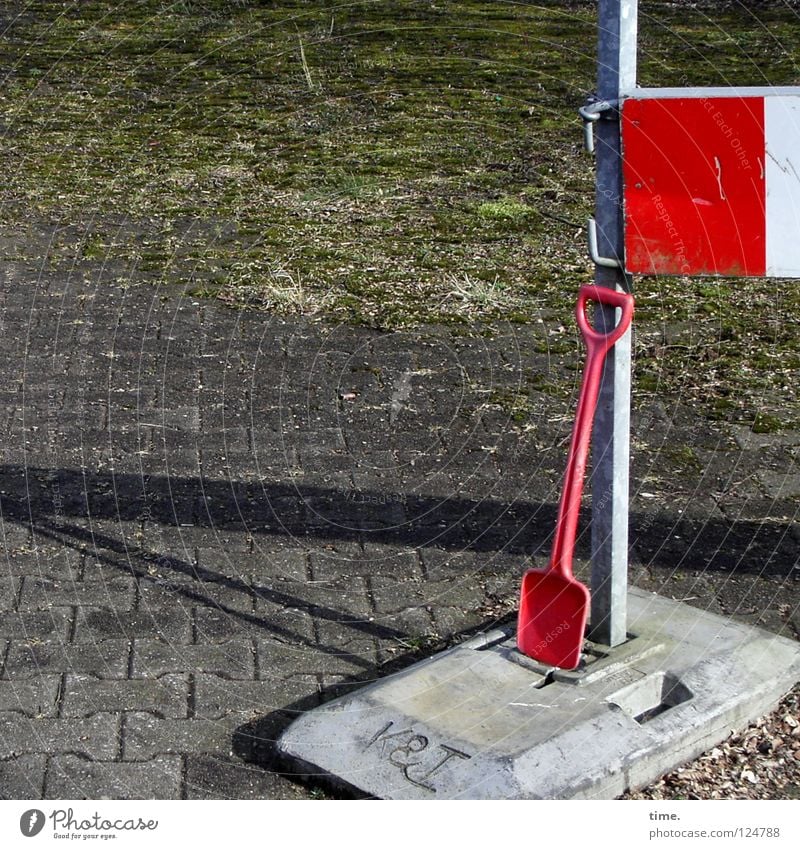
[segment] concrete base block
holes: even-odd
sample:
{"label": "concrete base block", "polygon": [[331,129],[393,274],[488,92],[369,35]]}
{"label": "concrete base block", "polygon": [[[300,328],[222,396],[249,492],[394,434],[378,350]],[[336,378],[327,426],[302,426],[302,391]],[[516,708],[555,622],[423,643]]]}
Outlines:
{"label": "concrete base block", "polygon": [[502,630],[488,633],[303,715],[286,730],[277,747],[293,770],[385,799],[606,799],[646,785],[659,776],[698,756],[750,721],[768,712],[800,677],[800,644],[652,594],[633,589],[629,594],[629,640],[614,650],[587,643],[580,668],[569,672],[540,666],[516,651],[514,634]]}

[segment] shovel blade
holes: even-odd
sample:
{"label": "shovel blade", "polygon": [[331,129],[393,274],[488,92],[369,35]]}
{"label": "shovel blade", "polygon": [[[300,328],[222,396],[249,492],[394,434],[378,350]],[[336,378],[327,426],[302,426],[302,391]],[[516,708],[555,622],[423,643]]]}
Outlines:
{"label": "shovel blade", "polygon": [[517,635],[517,646],[522,653],[544,664],[565,669],[573,669],[578,667],[590,603],[589,589],[576,580],[553,571],[530,570],[523,576]]}

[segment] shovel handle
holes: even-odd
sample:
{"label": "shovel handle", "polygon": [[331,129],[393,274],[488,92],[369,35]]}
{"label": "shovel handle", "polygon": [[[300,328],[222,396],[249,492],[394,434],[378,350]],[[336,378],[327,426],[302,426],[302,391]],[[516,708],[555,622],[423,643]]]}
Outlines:
{"label": "shovel handle", "polygon": [[[607,351],[624,335],[631,323],[634,305],[633,297],[629,294],[604,287],[593,285],[585,285],[580,288],[576,311],[577,323],[587,346],[604,346]],[[622,310],[622,315],[615,328],[607,332],[600,332],[591,325],[587,317],[586,308],[589,301],[597,302],[604,305],[613,306]]]}
{"label": "shovel handle", "polygon": [[[633,315],[634,299],[630,294],[592,285],[585,285],[580,289],[576,312],[578,324],[587,347],[587,358],[580,391],[564,480],[549,568],[569,579],[573,577],[572,562],[592,428],[605,358],[608,351],[629,329]],[[586,315],[586,310],[589,300],[621,309],[621,318],[612,330],[601,332],[591,326]]]}

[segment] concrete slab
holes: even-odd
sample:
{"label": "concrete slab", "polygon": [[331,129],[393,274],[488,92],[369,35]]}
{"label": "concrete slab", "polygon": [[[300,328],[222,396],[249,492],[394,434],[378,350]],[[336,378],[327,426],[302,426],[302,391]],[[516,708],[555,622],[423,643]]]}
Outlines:
{"label": "concrete slab", "polygon": [[800,644],[654,594],[632,589],[629,594],[629,641],[612,650],[587,643],[580,667],[572,672],[545,668],[517,652],[513,632],[493,631],[303,715],[289,727],[277,744],[285,763],[296,772],[385,799],[531,799],[614,798],[627,789],[637,789],[695,757],[766,712],[800,679]]}

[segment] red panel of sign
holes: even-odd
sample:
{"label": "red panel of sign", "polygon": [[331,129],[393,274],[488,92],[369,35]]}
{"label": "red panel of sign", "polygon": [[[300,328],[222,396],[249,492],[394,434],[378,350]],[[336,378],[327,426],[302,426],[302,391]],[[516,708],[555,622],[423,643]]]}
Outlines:
{"label": "red panel of sign", "polygon": [[699,274],[757,276],[765,275],[765,142],[763,97],[657,97],[625,100],[622,110],[623,171],[626,270],[632,273],[679,275]]}

